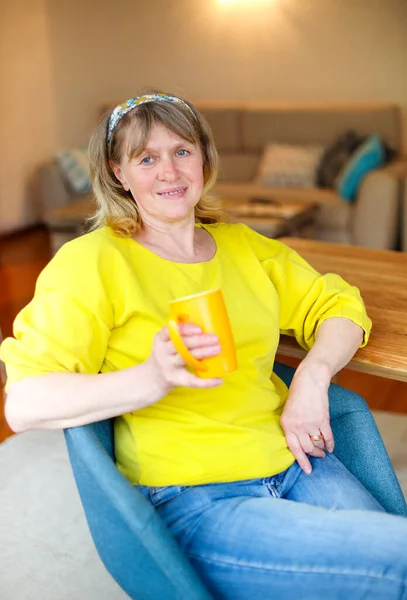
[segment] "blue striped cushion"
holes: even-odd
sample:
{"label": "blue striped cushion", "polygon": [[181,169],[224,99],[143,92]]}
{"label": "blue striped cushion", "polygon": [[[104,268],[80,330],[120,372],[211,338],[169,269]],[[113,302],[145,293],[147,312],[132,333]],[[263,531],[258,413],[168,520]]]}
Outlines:
{"label": "blue striped cushion", "polygon": [[348,161],[344,165],[337,178],[335,187],[339,195],[347,202],[352,202],[356,196],[359,188],[368,172],[381,166],[385,163],[385,153],[383,145],[379,136],[375,134],[369,137],[354,153]]}
{"label": "blue striped cushion", "polygon": [[64,178],[74,193],[83,193],[87,191],[91,188],[89,165],[86,148],[76,148],[78,149],[66,150],[57,153],[55,158]]}

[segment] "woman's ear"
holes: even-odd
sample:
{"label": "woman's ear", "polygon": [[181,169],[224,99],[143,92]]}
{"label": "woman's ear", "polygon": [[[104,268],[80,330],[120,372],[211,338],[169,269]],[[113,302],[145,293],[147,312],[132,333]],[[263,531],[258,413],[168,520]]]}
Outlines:
{"label": "woman's ear", "polygon": [[109,164],[115,176],[122,185],[125,191],[129,191],[130,187],[127,181],[122,169],[120,165],[117,164],[112,161],[109,161]]}

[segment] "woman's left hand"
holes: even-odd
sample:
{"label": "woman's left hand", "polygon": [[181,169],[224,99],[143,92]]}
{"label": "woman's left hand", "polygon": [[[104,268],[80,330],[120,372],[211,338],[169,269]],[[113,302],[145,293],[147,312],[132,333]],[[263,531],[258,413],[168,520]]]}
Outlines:
{"label": "woman's left hand", "polygon": [[[288,398],[281,417],[281,424],[284,430],[288,446],[302,469],[309,474],[313,470],[306,454],[316,457],[325,457],[325,450],[332,452],[334,448],[334,440],[330,425],[328,391],[330,380],[329,374],[311,366],[303,363],[297,369],[289,389]],[[313,441],[312,437],[322,439]]]}

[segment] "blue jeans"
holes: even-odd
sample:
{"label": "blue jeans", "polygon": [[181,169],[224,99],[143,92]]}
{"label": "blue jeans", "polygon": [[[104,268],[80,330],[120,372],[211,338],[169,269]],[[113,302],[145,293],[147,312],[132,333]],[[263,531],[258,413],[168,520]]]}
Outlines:
{"label": "blue jeans", "polygon": [[352,599],[407,600],[407,519],[386,514],[376,500],[340,462],[334,455],[329,455],[324,459],[310,459],[313,467],[312,475],[305,475],[295,463],[287,470],[275,476],[243,481],[195,486],[137,487],[150,501],[198,572],[215,599],[230,600],[274,599],[279,600]]}
{"label": "blue jeans", "polygon": [[[334,453],[347,468],[379,502],[389,513],[398,515],[407,516],[407,507],[405,499],[388,455],[373,417],[365,401],[360,395],[335,384],[331,384],[329,390],[330,415],[331,425],[335,441],[335,448]],[[292,367],[276,362],[274,366],[274,371],[285,383],[289,387],[295,371]]]}

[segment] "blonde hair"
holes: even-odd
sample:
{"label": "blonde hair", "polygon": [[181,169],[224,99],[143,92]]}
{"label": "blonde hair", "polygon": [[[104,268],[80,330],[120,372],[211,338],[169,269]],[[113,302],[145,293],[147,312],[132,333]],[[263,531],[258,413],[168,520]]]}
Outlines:
{"label": "blonde hair", "polygon": [[202,116],[190,103],[184,100],[186,104],[163,101],[153,101],[137,106],[121,118],[114,131],[109,150],[107,144],[108,126],[112,111],[105,114],[91,137],[88,151],[92,184],[97,206],[96,214],[89,220],[92,230],[108,225],[117,233],[127,237],[137,234],[143,227],[142,219],[135,200],[130,191],[125,190],[114,174],[109,162],[120,164],[124,154],[129,159],[140,154],[145,146],[151,127],[155,124],[160,124],[188,142],[199,145],[202,153],[204,187],[201,198],[195,207],[195,221],[203,223],[217,223],[225,216],[220,202],[206,195],[216,181],[218,169],[218,156],[210,127]]}

